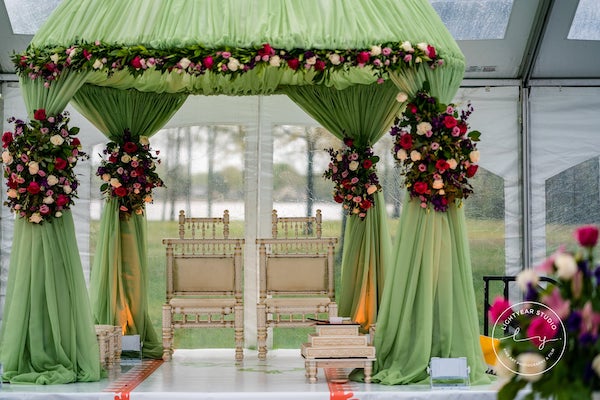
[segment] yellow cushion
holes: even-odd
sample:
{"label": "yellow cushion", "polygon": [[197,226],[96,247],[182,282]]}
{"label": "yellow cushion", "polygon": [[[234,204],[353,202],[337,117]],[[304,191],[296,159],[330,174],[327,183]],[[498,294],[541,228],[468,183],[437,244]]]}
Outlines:
{"label": "yellow cushion", "polygon": [[494,348],[498,349],[500,341],[491,337],[480,335],[480,344],[486,363],[490,366],[495,366],[497,358]]}

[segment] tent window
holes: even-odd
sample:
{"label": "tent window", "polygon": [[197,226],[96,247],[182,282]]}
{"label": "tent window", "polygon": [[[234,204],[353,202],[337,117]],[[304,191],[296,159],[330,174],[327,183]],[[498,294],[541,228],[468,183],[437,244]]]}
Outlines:
{"label": "tent window", "polygon": [[47,0],[43,1],[35,0],[4,0],[6,8],[12,28],[14,34],[34,35],[39,28],[45,21],[49,15],[59,4],[61,0]]}
{"label": "tent window", "polygon": [[567,38],[571,40],[600,40],[600,8],[598,5],[597,0],[580,0]]}

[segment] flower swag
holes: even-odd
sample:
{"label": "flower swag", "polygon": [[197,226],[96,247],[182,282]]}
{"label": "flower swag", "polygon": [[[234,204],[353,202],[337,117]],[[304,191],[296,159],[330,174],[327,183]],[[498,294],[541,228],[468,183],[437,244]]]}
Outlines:
{"label": "flower swag", "polygon": [[119,211],[122,216],[127,216],[133,214],[144,214],[145,204],[153,202],[152,190],[157,187],[163,187],[164,183],[156,172],[156,168],[160,161],[157,157],[160,151],[153,151],[150,147],[149,139],[145,136],[133,134],[126,129],[120,142],[113,141],[108,143],[101,155],[102,159],[96,173],[103,181],[100,190],[106,198],[115,198],[119,205]]}
{"label": "flower swag", "polygon": [[[574,235],[581,248],[574,252],[567,252],[563,246],[535,268],[525,270],[517,276],[517,282],[525,294],[525,304],[538,304],[551,309],[552,313],[538,313],[524,324],[517,319],[519,331],[515,333],[514,321],[506,321],[509,314],[502,311],[514,307],[511,303],[500,297],[495,300],[489,311],[491,321],[506,326],[511,333],[506,335],[514,340],[501,340],[497,352],[496,372],[503,381],[498,394],[498,400],[514,399],[522,388],[530,383],[532,391],[524,398],[581,399],[592,399],[592,392],[600,390],[600,264],[594,264],[594,248],[598,241],[599,228],[593,225],[585,225],[575,230]],[[539,285],[540,276],[550,276],[557,284]],[[562,353],[558,351],[560,347],[564,348]]]}
{"label": "flower swag", "polygon": [[14,131],[4,132],[2,136],[3,151],[2,158],[7,188],[7,200],[3,203],[22,218],[26,218],[29,222],[39,224],[62,216],[64,211],[69,209],[77,196],[78,180],[74,171],[78,160],[87,158],[87,154],[81,151],[81,142],[76,136],[80,129],[76,127],[69,128],[69,112],[47,117],[45,109],[37,109],[34,113],[34,119],[27,122],[12,117],[7,121],[16,125]]}
{"label": "flower swag", "polygon": [[433,46],[427,43],[393,42],[377,44],[365,49],[330,50],[322,49],[277,49],[266,43],[254,48],[237,48],[225,47],[217,49],[206,48],[198,44],[180,48],[163,49],[149,48],[142,45],[130,46],[104,43],[100,41],[91,42],[79,41],[68,47],[54,46],[38,48],[31,46],[21,53],[12,54],[12,58],[17,74],[34,80],[40,78],[47,87],[67,69],[104,72],[109,76],[119,71],[127,71],[134,76],[139,76],[147,70],[196,76],[210,72],[215,74],[237,76],[258,67],[290,69],[294,72],[316,71],[316,80],[325,77],[325,72],[336,71],[346,71],[352,68],[361,68],[370,67],[381,83],[387,76],[385,72],[426,65],[433,70],[444,63]]}
{"label": "flower swag", "polygon": [[358,215],[361,219],[365,218],[369,209],[375,205],[374,194],[381,189],[376,172],[376,164],[379,160],[370,147],[355,147],[353,140],[349,138],[344,138],[344,148],[338,150],[328,149],[331,159],[328,169],[324,172],[324,177],[333,181],[335,185],[333,192],[333,198],[337,203],[341,203],[345,212],[350,215]]}
{"label": "flower swag", "polygon": [[[459,113],[454,104],[442,104],[428,93],[429,87],[426,81],[425,85],[408,104],[402,116],[396,119],[389,133],[395,138],[392,153],[400,167],[411,197],[419,200],[423,208],[433,207],[435,211],[445,212],[451,203],[465,199],[473,192],[472,187],[468,180],[476,174],[478,168],[479,152],[476,147],[481,132],[475,131],[468,132],[467,120],[473,109],[470,104],[467,109]],[[398,101],[407,101],[407,96],[401,92]]]}

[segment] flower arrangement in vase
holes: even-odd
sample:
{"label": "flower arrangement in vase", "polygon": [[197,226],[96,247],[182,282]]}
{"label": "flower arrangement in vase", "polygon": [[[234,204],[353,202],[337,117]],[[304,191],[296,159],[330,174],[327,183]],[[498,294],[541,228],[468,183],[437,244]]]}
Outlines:
{"label": "flower arrangement in vase", "polygon": [[[557,400],[578,399],[591,399],[594,391],[600,390],[600,342],[599,338],[600,320],[600,265],[594,265],[594,249],[598,240],[598,226],[586,225],[575,230],[574,235],[580,246],[577,251],[569,252],[563,246],[535,268],[522,271],[517,277],[518,284],[525,293],[524,306],[547,312],[537,313],[526,319],[521,316],[510,323],[506,323],[504,310],[508,309],[512,312],[519,312],[506,300],[498,297],[490,309],[491,320],[509,327],[518,324],[519,330],[512,329],[508,340],[501,340],[497,350],[498,360],[496,366],[498,375],[505,381],[498,395],[499,400],[514,399],[519,391],[529,384],[532,390],[525,398],[549,398]],[[540,274],[554,278],[556,284],[549,284],[544,288],[539,285]]]}
{"label": "flower arrangement in vase", "polygon": [[117,199],[121,216],[127,216],[133,213],[140,215],[144,213],[145,204],[153,201],[152,190],[157,187],[163,187],[164,183],[157,173],[156,168],[160,161],[157,157],[160,151],[153,151],[150,147],[149,139],[145,136],[136,135],[127,130],[123,133],[122,140],[109,142],[103,151],[101,163],[97,170],[96,175],[100,176],[103,182],[100,188],[105,197]]}
{"label": "flower arrangement in vase", "polygon": [[76,137],[80,128],[68,126],[69,120],[68,111],[51,117],[47,115],[45,109],[36,109],[33,120],[27,122],[14,118],[7,119],[16,125],[14,131],[6,131],[2,136],[3,149],[2,158],[7,188],[7,200],[3,203],[14,211],[18,217],[25,218],[31,223],[40,224],[62,216],[64,211],[69,209],[77,195],[78,181],[74,169],[78,161],[87,158],[87,154],[82,151],[80,140]]}

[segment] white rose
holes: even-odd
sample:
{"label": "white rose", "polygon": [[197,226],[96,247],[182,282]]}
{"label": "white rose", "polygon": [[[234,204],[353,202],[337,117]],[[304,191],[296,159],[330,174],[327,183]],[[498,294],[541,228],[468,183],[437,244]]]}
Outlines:
{"label": "white rose", "polygon": [[592,368],[595,372],[597,376],[600,376],[600,354],[596,356],[595,356],[592,362]]}
{"label": "white rose", "polygon": [[236,71],[238,70],[240,66],[240,62],[236,59],[232,57],[231,57],[228,62],[227,66],[230,71]]}
{"label": "white rose", "polygon": [[141,135],[139,138],[139,142],[140,144],[146,146],[144,145],[149,145],[149,138],[146,136]]}
{"label": "white rose", "polygon": [[50,204],[54,203],[54,200],[52,196],[46,196],[45,198],[44,196],[43,203],[46,204]]}
{"label": "white rose", "polygon": [[402,103],[406,102],[408,100],[408,96],[407,94],[403,92],[399,92],[397,96],[396,97],[397,102]]}
{"label": "white rose", "polygon": [[336,53],[333,53],[329,55],[329,59],[332,64],[334,65],[338,65],[341,63],[341,59],[340,55]]}
{"label": "white rose", "polygon": [[55,213],[55,217],[59,218],[60,217],[63,215],[61,211],[58,211]]}
{"label": "white rose", "polygon": [[39,170],[39,166],[38,162],[34,161],[30,161],[28,166],[29,172],[31,175],[35,175],[37,174]]}
{"label": "white rose", "polygon": [[354,160],[349,163],[349,169],[352,171],[356,171],[358,169],[359,163],[358,161]]}
{"label": "white rose", "polygon": [[16,198],[18,197],[18,193],[16,189],[8,189],[7,194],[8,197],[11,198]]}
{"label": "white rose", "polygon": [[426,134],[428,131],[432,130],[432,125],[428,122],[420,122],[417,126],[417,134],[422,135]]}
{"label": "white rose", "polygon": [[422,52],[427,53],[428,49],[428,47],[427,43],[424,43],[422,42],[417,44],[417,48],[421,50]]}
{"label": "white rose", "polygon": [[127,155],[129,154],[124,154],[123,156],[122,154],[120,161],[121,159],[121,162],[125,163],[125,164],[130,162],[131,160],[131,156]]}
{"label": "white rose", "polygon": [[410,154],[410,157],[413,162],[421,160],[422,156],[421,153],[416,150],[412,150]]}
{"label": "white rose", "polygon": [[63,188],[64,193],[66,194],[70,194],[72,191],[72,190],[71,186],[67,185],[64,185]]}
{"label": "white rose", "polygon": [[315,65],[317,60],[316,56],[315,56],[308,58],[305,60],[306,64],[311,65]]}
{"label": "white rose", "polygon": [[2,159],[3,163],[7,164],[11,164],[13,162],[13,158],[10,152],[6,150],[2,152]]}
{"label": "white rose", "polygon": [[40,213],[33,213],[29,218],[29,222],[35,223],[39,223],[42,221],[42,217]]}
{"label": "white rose", "polygon": [[56,185],[59,181],[59,180],[56,176],[52,175],[49,175],[47,178],[47,182],[49,186],[53,186]]}
{"label": "white rose", "polygon": [[477,150],[473,150],[475,151],[470,152],[469,157],[471,162],[476,163],[479,161],[480,157],[480,152]]}
{"label": "white rose", "polygon": [[336,159],[337,161],[341,161],[343,160],[343,156],[341,154],[337,154]]}
{"label": "white rose", "polygon": [[515,374],[516,366],[514,359],[510,356],[506,354],[507,349],[501,349],[498,354],[494,369],[498,377],[502,379],[509,379]]}
{"label": "white rose", "polygon": [[50,56],[50,58],[55,64],[58,63],[59,59],[59,55],[56,53],[54,53],[54,54]]}
{"label": "white rose", "polygon": [[179,66],[180,65],[182,69],[187,69],[191,63],[191,61],[187,58],[183,57],[179,62]]}
{"label": "white rose", "polygon": [[102,180],[106,182],[109,182],[111,178],[110,174],[106,173],[102,175]]}
{"label": "white rose", "polygon": [[403,161],[407,159],[408,157],[407,153],[405,149],[400,149],[396,154],[396,158],[401,161]]}
{"label": "white rose", "polygon": [[95,69],[99,69],[103,67],[104,66],[103,62],[99,59],[96,59],[94,63],[93,64],[93,68]]}
{"label": "white rose", "polygon": [[382,50],[380,46],[377,46],[375,45],[371,47],[371,51],[370,52],[371,56],[379,56],[381,54]]}
{"label": "white rose", "polygon": [[535,382],[542,378],[543,372],[546,368],[546,360],[541,354],[532,352],[528,352],[517,355],[517,364],[519,367],[519,372],[522,376],[524,380],[531,382]]}
{"label": "white rose", "polygon": [[414,50],[410,42],[408,41],[406,41],[401,44],[401,48],[406,52],[410,52],[414,51]]}
{"label": "white rose", "polygon": [[572,279],[575,274],[578,270],[576,261],[572,255],[565,253],[560,253],[556,255],[554,260],[554,264],[557,270],[557,274],[559,278],[566,280]]}
{"label": "white rose", "polygon": [[528,290],[528,285],[536,286],[539,281],[539,277],[534,269],[529,268],[522,271],[517,275],[516,280],[517,283],[523,292]]}
{"label": "white rose", "polygon": [[421,57],[416,57],[415,59],[415,63],[417,64],[422,62],[422,61]]}
{"label": "white rose", "polygon": [[444,187],[444,183],[442,179],[437,179],[433,181],[432,185],[433,189],[437,189],[435,190],[442,189]]}
{"label": "white rose", "polygon": [[450,168],[451,169],[453,170],[457,168],[458,164],[456,160],[452,158],[452,159],[447,160],[448,164],[449,164]]}
{"label": "white rose", "polygon": [[280,67],[281,65],[281,58],[277,55],[273,55],[269,60],[269,62],[270,66],[275,67]]}
{"label": "white rose", "polygon": [[111,178],[110,181],[110,185],[115,188],[122,186],[121,182],[116,178]]}
{"label": "white rose", "polygon": [[53,135],[50,139],[50,142],[56,146],[59,146],[63,144],[64,143],[64,139],[61,135],[55,134],[57,135]]}

